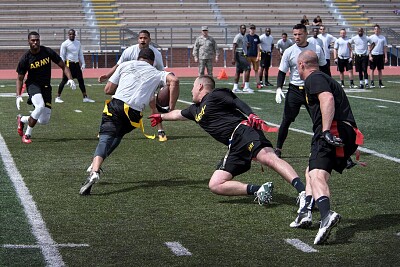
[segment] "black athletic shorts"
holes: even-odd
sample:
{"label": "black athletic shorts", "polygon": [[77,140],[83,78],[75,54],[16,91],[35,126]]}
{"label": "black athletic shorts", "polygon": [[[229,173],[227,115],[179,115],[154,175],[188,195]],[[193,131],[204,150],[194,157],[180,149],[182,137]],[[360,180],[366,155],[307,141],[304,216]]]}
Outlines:
{"label": "black athletic shorts", "polygon": [[370,61],[370,69],[373,70],[377,69],[379,70],[383,70],[384,68],[384,56],[382,55],[372,55],[373,61]]}
{"label": "black athletic shorts", "polygon": [[[72,78],[75,79],[82,79],[83,77],[82,71],[79,62],[73,62],[68,60],[67,59],[66,64],[69,68],[71,73]],[[63,76],[64,75],[66,77],[64,72]]]}
{"label": "black athletic shorts", "polygon": [[101,134],[109,135],[114,137],[118,137],[122,138],[126,134],[132,131],[135,127],[130,122],[139,123],[142,117],[142,113],[129,107],[122,101],[118,99],[112,99],[110,102],[106,103],[105,110],[102,115],[102,119],[99,132],[101,136]]}
{"label": "black athletic shorts", "polygon": [[236,73],[242,73],[245,71],[251,70],[251,68],[250,64],[245,56],[242,52],[237,52],[235,53],[236,67]]}
{"label": "black athletic shorts", "polygon": [[348,61],[350,60],[348,59],[340,59],[339,57],[338,62],[338,71],[340,72],[344,72],[345,68],[346,70],[347,71],[352,70],[353,66],[353,63]]}
{"label": "black athletic shorts", "polygon": [[29,84],[31,85],[27,85],[27,90],[29,97],[27,101],[27,103],[31,105],[32,104],[31,99],[34,95],[39,93],[42,94],[43,99],[46,107],[50,109],[51,109],[52,101],[52,89],[51,85],[39,86],[35,84]]}
{"label": "black athletic shorts", "polygon": [[261,60],[260,64],[261,68],[269,68],[271,65],[271,59],[272,57],[271,52],[261,52]]}
{"label": "black athletic shorts", "polygon": [[355,71],[358,72],[367,72],[368,65],[369,59],[368,60],[368,55],[356,55],[355,58]]}
{"label": "black athletic shorts", "polygon": [[321,169],[326,171],[330,173],[334,170],[340,173],[346,168],[348,159],[356,150],[358,146],[355,143],[356,139],[356,135],[355,131],[353,127],[343,122],[338,122],[337,128],[339,135],[343,142],[345,144],[343,148],[337,148],[333,146],[328,144],[324,139],[320,138],[322,126],[317,128],[313,137],[311,147],[311,152],[309,160],[309,171],[316,169]]}
{"label": "black athletic shorts", "polygon": [[293,122],[295,121],[295,119],[299,113],[301,106],[304,105],[309,113],[309,109],[308,106],[306,102],[305,89],[301,85],[301,87],[293,85],[294,84],[289,84],[289,88],[285,99],[284,113],[283,114],[284,119]]}
{"label": "black athletic shorts", "polygon": [[231,141],[231,145],[229,146],[228,151],[225,156],[217,166],[217,170],[224,170],[232,174],[232,176],[237,176],[248,171],[251,167],[251,163],[252,159],[256,157],[260,150],[266,147],[272,147],[271,143],[265,136],[262,130],[257,130],[251,127],[244,125],[240,125],[236,130]]}

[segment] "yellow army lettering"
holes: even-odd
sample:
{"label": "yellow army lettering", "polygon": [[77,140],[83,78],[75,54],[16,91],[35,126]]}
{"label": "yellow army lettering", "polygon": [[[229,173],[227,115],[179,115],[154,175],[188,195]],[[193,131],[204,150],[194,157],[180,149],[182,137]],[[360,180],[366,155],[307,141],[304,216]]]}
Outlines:
{"label": "yellow army lettering", "polygon": [[204,116],[206,106],[205,104],[202,108],[200,113],[196,115],[195,119],[197,123],[198,122],[202,119],[203,114]]}
{"label": "yellow army lettering", "polygon": [[37,61],[33,63],[31,63],[30,68],[31,69],[33,69],[38,68],[50,63],[50,58],[48,57],[43,59],[42,59],[39,61]]}
{"label": "yellow army lettering", "polygon": [[251,152],[254,147],[254,143],[253,142],[249,144],[248,148],[249,152],[250,150]]}

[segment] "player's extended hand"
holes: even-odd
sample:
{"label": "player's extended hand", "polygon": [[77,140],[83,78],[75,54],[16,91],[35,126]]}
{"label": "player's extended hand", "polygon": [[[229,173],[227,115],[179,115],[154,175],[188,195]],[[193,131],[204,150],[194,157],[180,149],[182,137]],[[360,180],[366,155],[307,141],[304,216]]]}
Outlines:
{"label": "player's extended hand", "polygon": [[162,122],[161,114],[155,114],[151,115],[148,117],[151,121],[151,126],[154,127]]}
{"label": "player's extended hand", "polygon": [[16,106],[19,111],[20,109],[20,103],[23,102],[22,96],[17,96],[16,99]]}
{"label": "player's extended hand", "polygon": [[251,127],[256,129],[260,129],[261,130],[262,128],[263,123],[264,125],[264,121],[259,117],[255,114],[254,115],[253,113],[248,116],[248,120],[247,120]]}
{"label": "player's extended hand", "polygon": [[334,146],[336,147],[340,147],[344,146],[342,139],[339,138],[333,135],[332,134],[329,130],[325,130],[327,131],[322,132],[321,137],[323,139],[329,144]]}
{"label": "player's extended hand", "polygon": [[275,97],[276,103],[280,104],[282,101],[282,97],[285,98],[285,96],[280,87],[278,87],[276,91],[276,99]]}
{"label": "player's extended hand", "polygon": [[82,64],[81,67],[81,71],[83,72],[85,68],[85,64]]}
{"label": "player's extended hand", "polygon": [[72,90],[75,90],[76,89],[76,85],[74,81],[72,80],[68,80],[67,83],[67,85],[71,87]]}

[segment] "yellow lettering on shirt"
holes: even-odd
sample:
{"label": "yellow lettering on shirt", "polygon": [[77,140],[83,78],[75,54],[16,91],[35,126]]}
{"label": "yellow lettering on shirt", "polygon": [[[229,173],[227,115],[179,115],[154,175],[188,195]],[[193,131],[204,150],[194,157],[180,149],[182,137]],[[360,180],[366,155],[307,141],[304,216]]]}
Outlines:
{"label": "yellow lettering on shirt", "polygon": [[41,67],[50,63],[50,58],[48,57],[43,59],[42,59],[38,61],[36,61],[32,63],[31,62],[30,69],[35,69]]}
{"label": "yellow lettering on shirt", "polygon": [[198,122],[200,121],[205,113],[206,105],[204,105],[201,110],[200,113],[195,116],[195,121]]}
{"label": "yellow lettering on shirt", "polygon": [[248,149],[250,152],[251,152],[254,147],[254,143],[253,142],[249,144]]}

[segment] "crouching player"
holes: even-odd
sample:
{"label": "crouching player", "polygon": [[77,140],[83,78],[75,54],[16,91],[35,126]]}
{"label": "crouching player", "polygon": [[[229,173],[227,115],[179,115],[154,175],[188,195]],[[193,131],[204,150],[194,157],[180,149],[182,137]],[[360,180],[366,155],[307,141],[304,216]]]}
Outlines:
{"label": "crouching player", "polygon": [[238,98],[232,91],[226,88],[219,89],[215,89],[215,81],[210,76],[200,76],[195,80],[192,90],[192,99],[194,103],[184,110],[175,110],[168,113],[151,115],[151,124],[153,127],[162,121],[191,120],[195,122],[216,140],[228,146],[228,150],[224,157],[213,174],[209,182],[209,187],[212,192],[219,195],[231,196],[248,195],[255,195],[261,205],[271,202],[273,185],[269,182],[262,185],[247,184],[233,180],[234,177],[246,172],[251,168],[251,160],[255,159],[262,164],[270,167],[286,180],[287,182],[292,184],[302,198],[299,206],[304,205],[305,195],[305,187],[294,169],[285,161],[277,157],[274,152],[271,142],[267,140],[262,130],[263,127],[266,127],[265,122],[255,115],[249,106]]}

